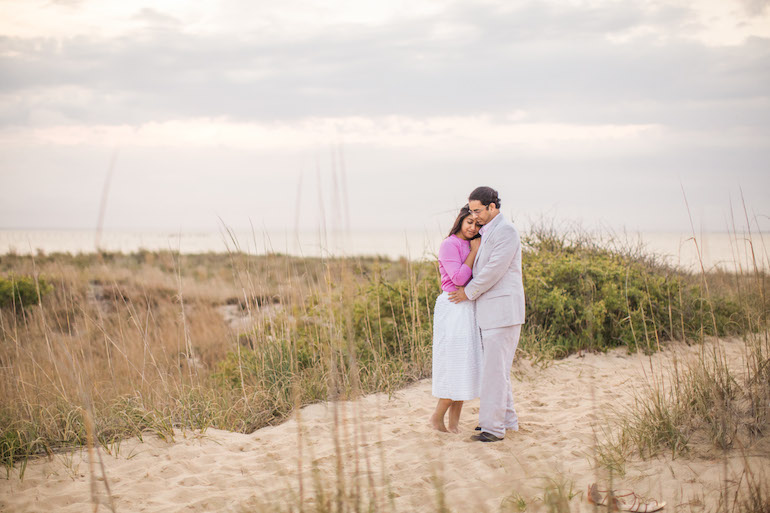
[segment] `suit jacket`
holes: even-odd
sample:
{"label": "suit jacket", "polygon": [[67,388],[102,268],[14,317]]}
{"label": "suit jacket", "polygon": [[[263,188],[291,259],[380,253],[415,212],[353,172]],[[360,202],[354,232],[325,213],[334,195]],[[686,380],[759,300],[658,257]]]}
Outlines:
{"label": "suit jacket", "polygon": [[472,280],[465,286],[465,292],[468,298],[475,301],[477,321],[480,329],[492,329],[525,323],[525,300],[522,276],[522,256],[520,238],[514,226],[499,213],[483,230],[481,244],[474,263]]}

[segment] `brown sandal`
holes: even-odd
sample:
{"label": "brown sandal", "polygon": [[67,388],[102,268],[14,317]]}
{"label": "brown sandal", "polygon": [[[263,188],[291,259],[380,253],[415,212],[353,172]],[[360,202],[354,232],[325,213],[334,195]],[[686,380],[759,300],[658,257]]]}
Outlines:
{"label": "brown sandal", "polygon": [[588,487],[587,499],[589,502],[598,506],[607,506],[613,511],[617,511],[621,510],[636,513],[650,513],[661,510],[665,507],[666,503],[655,500],[642,497],[629,490],[600,490],[595,482]]}

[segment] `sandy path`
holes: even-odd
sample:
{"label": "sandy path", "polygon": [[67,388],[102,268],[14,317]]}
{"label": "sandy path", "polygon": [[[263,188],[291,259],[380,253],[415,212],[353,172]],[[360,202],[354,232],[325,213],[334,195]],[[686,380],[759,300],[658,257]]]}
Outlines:
{"label": "sandy path", "polygon": [[[512,496],[519,496],[528,503],[527,511],[538,509],[548,480],[563,480],[580,493],[570,503],[571,511],[592,511],[583,493],[588,483],[604,478],[592,466],[595,427],[605,425],[606,405],[627,403],[635,388],[639,388],[651,373],[695,354],[697,349],[678,345],[652,357],[626,354],[625,350],[571,357],[541,369],[519,359],[514,366],[515,390],[521,430],[508,433],[504,442],[485,444],[470,441],[478,410],[478,400],[466,404],[459,435],[433,432],[426,423],[435,403],[430,394],[430,380],[424,380],[391,396],[371,395],[354,402],[317,404],[302,409],[301,414],[278,426],[267,427],[248,435],[209,429],[205,434],[179,433],[171,445],[149,436],[143,444],[135,440],[123,441],[116,455],[104,454],[105,471],[117,511],[134,512],[272,511],[296,505],[301,477],[306,506],[311,505],[315,494],[314,475],[318,475],[327,493],[336,494],[338,464],[343,470],[345,490],[360,486],[363,496],[380,504],[382,511],[436,511],[437,485],[444,490],[447,503],[454,511],[496,511],[513,507]],[[629,462],[622,483],[640,493],[669,502],[666,511],[714,509],[725,481],[733,490],[745,462],[737,453],[725,463],[723,459],[702,460],[661,458],[642,462]],[[92,512],[91,482],[87,454],[79,452],[30,462],[23,481],[16,477],[0,481],[0,512]],[[770,454],[755,447],[752,466],[770,476]],[[725,342],[728,357],[738,362],[743,346],[741,342]],[[106,505],[104,481],[96,480],[97,496]]]}

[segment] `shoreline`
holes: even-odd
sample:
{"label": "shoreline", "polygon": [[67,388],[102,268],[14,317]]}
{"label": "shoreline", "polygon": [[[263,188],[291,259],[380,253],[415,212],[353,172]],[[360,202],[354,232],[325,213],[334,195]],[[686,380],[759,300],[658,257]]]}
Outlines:
{"label": "shoreline", "polygon": [[[362,231],[344,232],[340,231],[291,233],[283,232],[233,232],[234,241],[228,234],[208,232],[173,233],[169,231],[143,232],[127,230],[103,232],[101,239],[101,251],[128,255],[143,252],[170,252],[185,255],[226,255],[232,251],[255,256],[278,254],[301,258],[386,258],[392,260],[424,261],[433,259],[443,235],[426,231]],[[706,269],[739,270],[752,269],[755,263],[760,270],[768,270],[770,266],[765,240],[770,240],[770,233],[737,234],[726,232],[708,232],[698,235],[694,241],[691,234],[676,232],[644,232],[602,233],[586,231],[585,235],[602,247],[614,248],[649,257],[659,258],[671,266],[688,271],[699,271],[701,261]],[[54,255],[93,255],[99,252],[95,249],[96,237],[94,230],[0,230],[0,255],[30,256],[39,254]],[[756,260],[749,257],[753,248]]]}

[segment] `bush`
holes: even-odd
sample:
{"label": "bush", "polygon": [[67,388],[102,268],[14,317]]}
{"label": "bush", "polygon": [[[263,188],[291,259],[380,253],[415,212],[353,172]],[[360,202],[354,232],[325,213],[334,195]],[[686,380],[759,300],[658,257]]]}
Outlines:
{"label": "bush", "polygon": [[410,278],[391,281],[380,278],[373,279],[355,298],[351,322],[359,357],[371,358],[375,356],[382,357],[409,356],[415,350],[430,348],[432,341],[432,319],[436,298],[439,293],[439,283],[437,277],[431,270]]}
{"label": "bush", "polygon": [[406,278],[390,278],[390,268],[376,270],[363,281],[338,280],[325,291],[309,295],[289,313],[275,318],[267,325],[246,336],[250,346],[229,353],[219,365],[216,376],[220,384],[229,388],[252,387],[272,391],[292,406],[292,390],[299,390],[303,400],[319,400],[334,396],[392,390],[430,374],[433,308],[438,291],[438,281],[433,264],[419,264],[408,270]]}
{"label": "bush", "polygon": [[589,244],[540,237],[529,241],[524,256],[524,281],[527,306],[527,320],[524,339],[530,347],[535,344],[548,347],[554,356],[563,356],[580,349],[605,349],[621,345],[648,350],[657,349],[658,341],[670,339],[699,339],[706,335],[721,335],[746,331],[740,305],[721,294],[708,298],[696,276],[649,261]]}
{"label": "bush", "polygon": [[52,291],[53,287],[40,277],[36,283],[34,278],[27,276],[18,277],[11,275],[7,278],[0,277],[0,308],[19,309],[38,303],[41,297]]}
{"label": "bush", "polygon": [[[303,299],[292,311],[246,337],[252,349],[233,352],[220,364],[218,376],[230,386],[256,386],[279,390],[288,398],[290,386],[305,369],[317,368],[321,375],[340,374],[335,386],[351,389],[350,373],[355,359],[357,383],[363,391],[388,390],[430,374],[433,309],[441,288],[435,263],[410,263],[405,269],[386,263],[352,277],[347,268],[332,280],[324,293],[319,290]],[[648,351],[658,350],[660,341],[672,339],[701,339],[705,335],[720,335],[747,331],[741,307],[719,291],[708,298],[699,277],[651,261],[583,242],[574,242],[542,236],[526,241],[523,271],[528,314],[522,338],[522,349],[544,359],[563,357],[578,350],[601,350],[621,346]]]}

